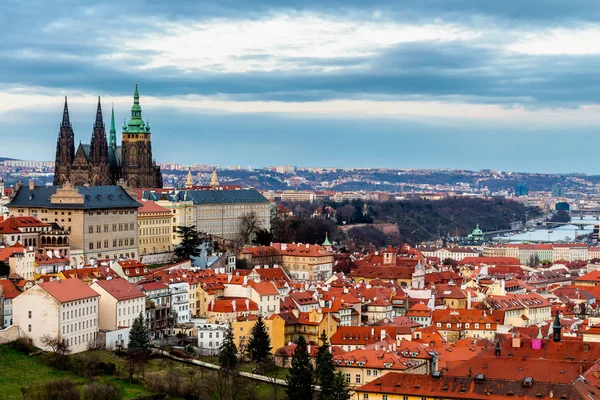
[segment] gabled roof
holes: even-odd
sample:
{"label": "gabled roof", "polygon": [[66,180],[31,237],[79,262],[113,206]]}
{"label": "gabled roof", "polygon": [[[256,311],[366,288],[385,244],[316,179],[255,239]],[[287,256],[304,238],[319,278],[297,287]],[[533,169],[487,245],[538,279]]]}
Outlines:
{"label": "gabled roof", "polygon": [[255,189],[244,189],[234,190],[221,189],[217,190],[191,190],[181,191],[176,194],[179,201],[191,201],[195,204],[210,204],[233,203],[268,203],[269,201]]}
{"label": "gabled roof", "polygon": [[50,227],[51,225],[43,222],[38,219],[34,217],[26,216],[12,216],[2,220],[0,216],[0,234],[23,233],[19,228],[35,227]]}
{"label": "gabled roof", "polygon": [[147,201],[142,201],[142,206],[138,208],[138,213],[149,214],[155,214],[166,213],[171,214],[170,210],[161,206],[150,200],[145,200]]}
{"label": "gabled roof", "polygon": [[38,286],[44,290],[61,303],[69,302],[97,297],[100,295],[80,280],[76,278],[71,278],[73,279],[60,280],[41,283]]}
{"label": "gabled roof", "polygon": [[6,299],[12,299],[16,297],[20,294],[20,292],[13,283],[13,282],[7,279],[0,279],[0,289],[2,289],[2,293],[0,293],[0,297],[4,297]]}
{"label": "gabled roof", "polygon": [[122,278],[98,281],[94,284],[97,285],[104,289],[108,294],[119,301],[127,300],[136,298],[145,297],[145,294],[139,289],[137,285],[133,284]]}

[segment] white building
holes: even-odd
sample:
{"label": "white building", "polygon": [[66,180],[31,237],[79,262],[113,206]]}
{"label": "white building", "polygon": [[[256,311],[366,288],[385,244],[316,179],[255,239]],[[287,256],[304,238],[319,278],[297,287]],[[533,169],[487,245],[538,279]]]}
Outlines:
{"label": "white building", "polygon": [[177,315],[175,323],[180,324],[189,323],[191,319],[191,311],[189,301],[189,283],[182,281],[176,282],[167,282],[171,293],[171,311]]}
{"label": "white building", "polygon": [[0,304],[0,309],[3,313],[2,318],[0,321],[0,329],[2,329],[12,325],[13,323],[13,301],[20,293],[19,291],[11,281],[7,279],[0,279],[0,300],[3,304]]}
{"label": "white building", "polygon": [[198,341],[198,346],[202,355],[216,355],[218,352],[226,332],[227,325],[223,324],[213,324],[205,323],[197,325],[196,324]]}
{"label": "white building", "polygon": [[100,317],[99,319],[100,329],[112,331],[132,326],[133,322],[140,314],[145,315],[145,308],[146,296],[136,285],[129,282],[126,279],[120,278],[94,282],[90,287],[100,295]]}
{"label": "white building", "polygon": [[98,337],[99,323],[99,294],[76,278],[71,279],[46,282],[36,285],[13,299],[13,322],[20,328],[22,333],[33,340],[34,345],[49,351],[49,348],[43,346],[41,341],[44,336],[65,340],[73,354],[88,350],[88,346],[95,343]]}

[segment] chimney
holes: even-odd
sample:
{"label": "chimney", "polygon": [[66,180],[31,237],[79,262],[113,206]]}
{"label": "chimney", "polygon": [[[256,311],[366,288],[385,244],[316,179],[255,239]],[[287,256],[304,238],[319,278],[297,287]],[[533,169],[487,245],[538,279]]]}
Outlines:
{"label": "chimney", "polygon": [[374,336],[374,328],[372,328],[371,331],[371,336]]}
{"label": "chimney", "polygon": [[33,190],[35,187],[35,182],[33,181],[29,181],[29,185],[28,183],[29,190]]}
{"label": "chimney", "polygon": [[381,336],[380,340],[383,340],[386,336],[386,331],[387,330],[383,329],[379,332],[381,332],[380,335]]}
{"label": "chimney", "polygon": [[467,309],[472,309],[472,302],[471,295],[471,291],[468,291],[467,294],[468,294],[467,301]]}
{"label": "chimney", "polygon": [[311,345],[310,344],[307,346],[307,350],[310,357],[311,348]]}
{"label": "chimney", "polygon": [[236,302],[237,301],[233,300],[231,301],[233,312],[236,312],[237,309]]}

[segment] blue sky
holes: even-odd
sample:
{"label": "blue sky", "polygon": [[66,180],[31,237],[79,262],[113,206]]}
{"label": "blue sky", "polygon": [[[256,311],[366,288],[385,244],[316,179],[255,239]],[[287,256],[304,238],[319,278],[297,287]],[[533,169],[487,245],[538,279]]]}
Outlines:
{"label": "blue sky", "polygon": [[3,0],[0,7],[0,156],[34,159],[53,159],[64,94],[68,96],[77,141],[88,142],[94,118],[96,97],[101,94],[106,118],[114,102],[118,127],[128,115],[135,81],[139,81],[143,116],[151,121],[155,156],[160,162],[255,166],[286,164],[309,166],[494,169],[527,171],[600,173],[595,150],[600,146],[600,26],[600,9],[595,1],[522,0],[518,1],[442,0],[396,1],[309,0],[207,1],[25,1]]}

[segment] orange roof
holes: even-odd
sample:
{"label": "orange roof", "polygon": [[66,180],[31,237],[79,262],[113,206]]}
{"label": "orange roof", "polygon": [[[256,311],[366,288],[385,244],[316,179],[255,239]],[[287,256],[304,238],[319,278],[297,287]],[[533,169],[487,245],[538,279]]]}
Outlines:
{"label": "orange roof", "polygon": [[0,221],[0,234],[23,233],[19,228],[35,227],[50,227],[51,225],[43,222],[38,219],[34,217],[26,216],[12,216],[8,218]]}
{"label": "orange roof", "polygon": [[600,282],[600,270],[595,270],[597,271],[592,271],[576,279],[576,281],[583,281]]}
{"label": "orange roof", "polygon": [[6,260],[14,254],[17,253],[23,253],[24,251],[24,247],[22,246],[17,242],[14,246],[9,247],[5,248],[0,248],[0,260],[6,261],[4,260]]}
{"label": "orange roof", "polygon": [[250,281],[249,284],[258,294],[262,296],[279,295],[279,292],[271,282],[265,282],[257,283],[253,281]]}
{"label": "orange roof", "polygon": [[142,201],[142,207],[138,207],[138,214],[164,213],[168,213],[171,214],[170,210],[161,206],[150,200],[145,200],[147,201]]}
{"label": "orange roof", "polygon": [[104,289],[106,292],[119,301],[127,300],[136,298],[145,297],[145,294],[135,285],[122,278],[114,279],[99,281],[94,283]]}
{"label": "orange roof", "polygon": [[308,244],[304,244],[300,243],[296,244],[292,243],[292,244],[273,243],[272,246],[276,249],[283,255],[289,256],[310,257],[317,257],[332,256],[333,254],[326,249],[322,245]]}
{"label": "orange roof", "polygon": [[[389,336],[395,339],[395,335],[410,334],[410,327],[406,326],[398,326],[394,327],[386,326],[339,326],[335,334],[331,338],[332,345],[347,345],[362,346],[379,342]],[[382,336],[385,332],[385,335],[382,339]]]}
{"label": "orange roof", "polygon": [[60,302],[63,303],[90,298],[97,297],[100,295],[89,287],[79,279],[74,278],[72,279],[60,280],[41,283],[38,286],[47,292],[53,297]]}
{"label": "orange roof", "polygon": [[212,312],[221,313],[243,312],[250,311],[258,311],[258,305],[252,300],[246,298],[228,297],[224,297],[220,299],[212,300],[208,305],[208,311]]}
{"label": "orange roof", "polygon": [[20,292],[16,287],[10,280],[6,279],[0,279],[0,286],[2,289],[3,293],[3,297],[6,299],[12,299],[16,297],[20,294]]}

